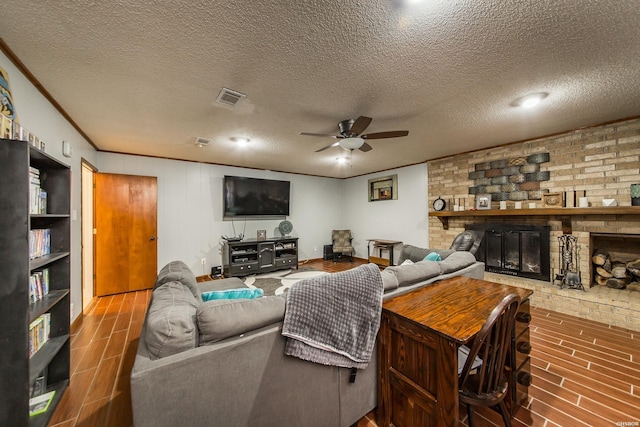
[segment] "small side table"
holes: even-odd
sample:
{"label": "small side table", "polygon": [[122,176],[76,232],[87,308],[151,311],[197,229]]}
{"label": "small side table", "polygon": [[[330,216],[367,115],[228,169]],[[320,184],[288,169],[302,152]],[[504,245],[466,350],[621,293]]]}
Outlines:
{"label": "small side table", "polygon": [[[393,254],[394,246],[398,244],[402,244],[402,241],[389,240],[381,239],[367,239],[367,249],[368,261],[384,267],[388,266],[393,265]],[[370,248],[372,243],[374,250],[378,248],[378,257],[370,255]],[[382,257],[382,251],[384,250],[388,251],[389,257],[388,259]]]}

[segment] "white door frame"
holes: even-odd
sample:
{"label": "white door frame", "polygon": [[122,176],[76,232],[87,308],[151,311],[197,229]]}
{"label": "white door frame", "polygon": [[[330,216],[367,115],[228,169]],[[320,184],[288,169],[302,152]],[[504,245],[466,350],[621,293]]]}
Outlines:
{"label": "white door frame", "polygon": [[82,309],[83,314],[91,304],[94,299],[95,294],[94,265],[94,243],[93,239],[94,229],[94,216],[93,211],[94,202],[93,198],[94,176],[93,176],[97,169],[83,158],[81,164],[81,211],[82,257]]}

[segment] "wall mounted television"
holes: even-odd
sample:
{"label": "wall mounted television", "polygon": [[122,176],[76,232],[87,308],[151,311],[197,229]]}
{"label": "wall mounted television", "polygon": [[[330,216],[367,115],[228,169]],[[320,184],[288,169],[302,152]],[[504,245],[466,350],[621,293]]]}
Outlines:
{"label": "wall mounted television", "polygon": [[254,219],[289,216],[290,211],[290,182],[277,180],[231,176],[224,176],[223,183],[223,215],[225,219],[240,218]]}

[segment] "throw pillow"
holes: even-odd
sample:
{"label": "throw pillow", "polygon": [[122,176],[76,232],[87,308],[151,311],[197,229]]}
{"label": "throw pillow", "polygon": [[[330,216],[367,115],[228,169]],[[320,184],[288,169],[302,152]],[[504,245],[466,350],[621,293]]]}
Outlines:
{"label": "throw pillow", "polygon": [[246,288],[242,288],[238,289],[220,290],[215,291],[203,292],[201,295],[203,301],[231,299],[250,299],[259,298],[264,295],[264,291],[259,288],[252,289]]}
{"label": "throw pillow", "polygon": [[196,315],[198,327],[200,334],[200,346],[216,342],[229,337],[247,332],[282,321],[284,317],[285,307],[285,298],[281,296],[270,296],[265,298],[237,300],[213,300],[205,302],[198,307]]}
{"label": "throw pillow", "polygon": [[442,259],[440,255],[436,252],[430,252],[424,259],[424,260],[429,261],[441,261]]}

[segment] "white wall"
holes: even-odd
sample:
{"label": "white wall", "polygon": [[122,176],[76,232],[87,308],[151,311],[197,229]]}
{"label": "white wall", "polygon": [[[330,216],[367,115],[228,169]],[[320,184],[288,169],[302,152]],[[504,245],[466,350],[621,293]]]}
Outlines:
{"label": "white wall", "polygon": [[[11,63],[0,51],[0,65],[8,72],[17,113],[21,124],[46,142],[46,152],[72,167],[72,187],[71,264],[71,300],[74,306],[73,319],[81,313],[81,159],[85,158],[102,172],[154,176],[158,177],[158,269],[176,258],[185,261],[197,275],[210,271],[211,266],[221,264],[219,245],[220,236],[234,234],[231,221],[222,221],[222,178],[225,174],[291,181],[291,215],[287,218],[294,224],[292,235],[300,238],[299,256],[301,260],[322,257],[323,245],[330,243],[331,229],[350,228],[355,236],[356,256],[364,258],[367,253],[366,239],[373,238],[389,239],[426,247],[428,240],[427,215],[427,164],[422,164],[344,180],[203,164],[182,161],[96,152],[91,146]],[[368,179],[398,173],[398,200],[368,202]],[[279,220],[235,221],[235,233],[243,231],[247,237],[255,237],[257,229],[266,229],[268,236],[278,236]],[[62,140],[72,142],[73,156],[69,159],[62,156]],[[205,268],[199,262],[204,256],[207,260]]]}
{"label": "white wall", "polygon": [[[293,223],[292,236],[299,237],[299,259],[321,258],[323,245],[331,242],[330,234],[332,229],[343,225],[343,180],[316,177],[173,160],[99,152],[97,165],[99,172],[153,176],[158,177],[158,269],[173,260],[182,260],[198,275],[209,272],[212,266],[221,265],[220,246],[220,235],[232,235],[244,232],[246,237],[256,237],[257,230],[266,229],[268,237],[281,236],[277,228],[282,219],[268,220],[250,220],[222,221],[222,180],[224,175],[232,175],[283,180],[291,181],[291,214],[287,219]],[[208,259],[204,270],[200,262],[202,257]]]}
{"label": "white wall", "polygon": [[[343,224],[345,228],[350,228],[354,237],[353,243],[356,250],[356,257],[367,258],[367,244],[366,239],[378,239],[395,240],[421,247],[427,247],[428,239],[427,194],[427,164],[425,163],[344,180],[344,193]],[[397,174],[398,195],[397,200],[368,201],[368,179],[387,176]],[[394,259],[397,260],[400,253],[400,245],[394,249]]]}
{"label": "white wall", "polygon": [[[73,306],[72,318],[75,319],[81,312],[82,303],[81,282],[81,158],[85,158],[94,165],[97,158],[95,150],[24,76],[1,51],[0,53],[0,66],[8,72],[16,112],[21,125],[28,129],[46,143],[45,151],[62,162],[71,166],[72,176],[71,205],[72,216],[71,229],[71,302]],[[73,148],[73,154],[71,158],[62,157],[62,140],[70,141]]]}

